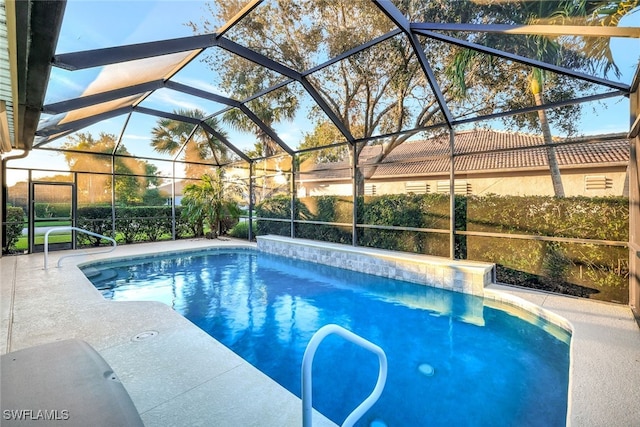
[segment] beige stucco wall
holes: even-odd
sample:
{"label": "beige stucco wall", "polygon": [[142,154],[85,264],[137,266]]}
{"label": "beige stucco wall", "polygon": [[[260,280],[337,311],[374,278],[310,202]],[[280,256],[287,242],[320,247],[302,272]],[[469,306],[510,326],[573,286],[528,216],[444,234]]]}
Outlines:
{"label": "beige stucco wall", "polygon": [[[545,171],[521,171],[516,174],[512,173],[476,174],[456,174],[456,181],[466,181],[470,188],[470,194],[477,195],[489,194],[516,195],[524,196],[535,195],[554,196],[550,174]],[[622,196],[626,177],[626,167],[617,167],[582,169],[565,169],[562,173],[562,180],[566,196],[586,196],[591,197]],[[406,182],[423,182],[428,185],[430,193],[437,192],[438,181],[449,181],[447,175],[428,177],[409,177],[402,179],[372,179],[367,181],[367,186],[371,184],[375,185],[376,195],[389,194],[401,194],[406,192],[405,186]],[[302,182],[297,184],[297,193],[299,197],[330,195],[351,195],[352,187],[351,182]],[[604,189],[586,189],[585,176],[605,176],[610,184],[610,188]]]}

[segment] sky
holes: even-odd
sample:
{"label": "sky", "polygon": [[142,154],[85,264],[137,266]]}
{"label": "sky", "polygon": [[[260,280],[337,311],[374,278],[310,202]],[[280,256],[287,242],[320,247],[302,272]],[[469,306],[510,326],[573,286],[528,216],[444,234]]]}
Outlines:
{"label": "sky", "polygon": [[[185,24],[190,21],[200,22],[202,17],[208,14],[203,3],[198,1],[116,0],[105,1],[83,0],[68,0],[56,54],[181,37],[191,36],[194,32]],[[580,126],[581,134],[588,135],[627,131],[629,127],[629,103],[627,98],[616,98],[585,106]],[[85,89],[100,76],[100,70],[91,69],[80,72],[70,72],[54,68],[51,75],[45,103],[49,103],[80,96]],[[619,39],[611,41],[614,59],[623,74],[622,81],[630,83],[640,55],[640,39]],[[164,89],[153,94],[143,105],[151,107],[169,103],[174,108],[194,109],[199,108],[206,111],[219,110],[221,106],[208,101]],[[147,144],[139,144],[140,140],[148,140],[148,129],[158,119],[144,116],[129,124],[122,140],[131,153],[141,156],[151,155]],[[198,60],[191,62],[179,75],[178,81],[202,89],[220,93],[216,83],[217,78],[205,64]],[[305,132],[311,132],[310,125],[303,110],[293,122],[274,125],[275,130],[287,144],[295,148]],[[26,161],[11,161],[8,166],[21,167],[44,167],[63,170],[67,168],[61,156],[33,151]],[[101,130],[117,135],[121,132],[124,121],[124,115],[82,130],[96,135]],[[640,27],[640,11],[622,20],[620,26]],[[231,131],[231,141],[253,141],[254,137]],[[65,141],[58,140],[53,146]],[[251,147],[238,146],[243,150]],[[501,123],[497,122],[493,126],[499,127]]]}

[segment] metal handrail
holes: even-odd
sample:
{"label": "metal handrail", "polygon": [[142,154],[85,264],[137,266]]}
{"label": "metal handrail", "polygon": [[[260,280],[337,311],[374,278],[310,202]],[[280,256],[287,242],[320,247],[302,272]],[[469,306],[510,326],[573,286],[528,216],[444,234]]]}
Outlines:
{"label": "metal handrail", "polygon": [[[64,226],[62,227],[56,227],[49,230],[45,233],[44,244],[44,270],[48,269],[48,240],[50,232],[59,231],[64,231],[68,230],[77,231],[112,242],[112,247],[107,250],[102,251],[90,252],[93,254],[108,253],[114,251],[117,245],[116,241],[109,237],[96,233],[78,227],[70,226]],[[80,252],[82,253],[77,253],[65,255],[59,258],[57,263],[57,267],[60,267],[60,264],[63,259],[68,257],[79,256],[87,254],[87,252]]]}
{"label": "metal handrail", "polygon": [[338,335],[365,349],[374,353],[378,356],[379,364],[379,370],[378,379],[374,388],[370,395],[357,407],[352,411],[341,426],[352,426],[373,406],[380,396],[385,386],[387,374],[387,360],[386,355],[380,347],[344,328],[335,324],[328,324],[319,329],[312,337],[308,344],[303,356],[302,367],[302,394],[303,416],[303,427],[312,427],[312,365],[316,350],[323,339],[332,334]]}

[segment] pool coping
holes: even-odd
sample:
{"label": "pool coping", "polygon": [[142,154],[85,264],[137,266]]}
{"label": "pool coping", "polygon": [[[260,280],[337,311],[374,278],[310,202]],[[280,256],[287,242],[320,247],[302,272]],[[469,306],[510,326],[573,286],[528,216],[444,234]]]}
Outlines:
{"label": "pool coping", "polygon": [[[42,254],[0,258],[2,308],[1,353],[68,338],[83,338],[97,349],[118,374],[148,426],[183,425],[206,425],[205,419],[225,420],[246,425],[301,425],[300,401],[184,318],[161,303],[106,301],[79,270],[78,265],[108,258],[125,258],[146,253],[162,253],[223,247],[257,248],[255,244],[233,239],[223,240],[192,240],[119,246],[112,254],[90,254],[65,260],[61,268],[42,269]],[[562,323],[572,331],[568,426],[631,426],[640,418],[640,331],[629,307],[490,283],[484,290],[488,298],[501,299],[517,306],[540,311],[552,321]],[[160,338],[139,342],[131,341],[133,334],[158,329]],[[166,360],[187,361],[189,366],[174,366]],[[204,350],[205,355],[192,355],[189,349]],[[321,417],[320,425],[334,425]],[[253,381],[262,385],[254,390]],[[211,400],[212,393],[220,397]]]}

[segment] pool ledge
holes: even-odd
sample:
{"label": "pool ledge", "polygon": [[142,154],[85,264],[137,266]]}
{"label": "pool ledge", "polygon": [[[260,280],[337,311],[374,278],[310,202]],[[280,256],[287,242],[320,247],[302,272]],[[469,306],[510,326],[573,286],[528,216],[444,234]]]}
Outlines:
{"label": "pool ledge", "polygon": [[483,296],[485,287],[493,282],[495,264],[468,261],[452,260],[444,258],[418,254],[404,253],[364,247],[360,247],[295,238],[268,235],[257,237],[258,250],[291,258],[314,262],[388,278],[406,281],[479,296]]}

